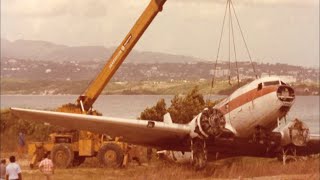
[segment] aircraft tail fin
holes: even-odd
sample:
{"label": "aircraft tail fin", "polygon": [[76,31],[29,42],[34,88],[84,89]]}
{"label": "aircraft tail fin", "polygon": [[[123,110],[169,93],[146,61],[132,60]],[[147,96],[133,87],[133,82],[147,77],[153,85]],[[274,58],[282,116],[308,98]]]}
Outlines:
{"label": "aircraft tail fin", "polygon": [[170,113],[166,113],[164,116],[164,123],[168,123],[169,124],[173,123],[171,118]]}

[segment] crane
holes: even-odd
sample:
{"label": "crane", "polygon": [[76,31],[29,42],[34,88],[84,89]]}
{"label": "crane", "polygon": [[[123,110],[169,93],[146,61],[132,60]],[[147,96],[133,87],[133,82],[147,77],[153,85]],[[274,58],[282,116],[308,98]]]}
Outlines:
{"label": "crane", "polygon": [[[126,164],[128,158],[127,153],[129,148],[126,143],[120,142],[118,137],[113,140],[109,140],[106,135],[93,134],[86,131],[80,131],[78,136],[73,133],[54,133],[50,135],[51,141],[44,143],[29,143],[29,154],[33,157],[29,167],[32,167],[40,160],[44,153],[42,152],[51,152],[51,157],[57,167],[65,168],[66,167],[79,165],[88,157],[97,157],[102,165],[119,167]],[[163,6],[166,0],[151,0],[147,7],[127,35],[108,60],[99,74],[89,85],[83,94],[78,97],[75,104],[68,104],[58,108],[57,111],[73,113],[81,113],[99,115],[96,111],[93,110],[92,106],[110,80],[121,65],[127,56],[141,37],[158,13],[162,11]],[[115,156],[109,156],[110,152]]]}
{"label": "crane", "polygon": [[104,88],[113,76],[137,42],[151,23],[158,13],[162,11],[163,6],[166,0],[151,0],[149,4],[127,35],[122,42],[117,48],[112,55],[96,78],[92,81],[86,90],[83,94],[79,96],[76,102],[77,107],[81,108],[82,112],[86,113],[92,110],[92,106]]}

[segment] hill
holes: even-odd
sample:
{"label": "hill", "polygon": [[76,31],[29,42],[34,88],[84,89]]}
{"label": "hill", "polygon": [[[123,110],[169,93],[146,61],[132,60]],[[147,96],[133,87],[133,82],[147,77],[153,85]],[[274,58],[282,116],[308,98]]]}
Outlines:
{"label": "hill", "polygon": [[[89,61],[96,60],[100,61],[109,58],[112,54],[115,48],[114,47],[108,48],[101,46],[69,46],[56,44],[49,42],[45,41],[23,40],[10,41],[5,39],[1,39],[1,58],[5,58],[24,59],[28,60],[49,61],[61,62],[66,61]],[[153,52],[142,52],[133,50],[125,62],[144,63],[176,63],[197,62],[201,60],[193,57]]]}

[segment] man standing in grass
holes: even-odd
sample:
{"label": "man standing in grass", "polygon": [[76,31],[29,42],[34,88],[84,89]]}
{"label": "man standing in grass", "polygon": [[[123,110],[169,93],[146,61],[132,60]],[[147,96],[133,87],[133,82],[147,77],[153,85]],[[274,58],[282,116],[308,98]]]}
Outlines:
{"label": "man standing in grass", "polygon": [[10,163],[6,166],[6,180],[22,180],[21,169],[19,165],[14,161],[16,161],[15,156],[10,156],[9,161],[10,159]]}
{"label": "man standing in grass", "polygon": [[49,154],[48,152],[44,155],[44,159],[40,162],[39,167],[40,171],[44,174],[47,180],[51,180],[52,178],[53,173],[54,175],[54,167],[53,163],[51,159],[49,159]]}
{"label": "man standing in grass", "polygon": [[21,131],[18,136],[18,153],[20,158],[23,157],[25,149],[25,145],[26,145],[25,141],[25,137],[23,133]]}
{"label": "man standing in grass", "polygon": [[0,169],[0,180],[5,180],[6,176],[6,160],[4,159],[1,160]]}

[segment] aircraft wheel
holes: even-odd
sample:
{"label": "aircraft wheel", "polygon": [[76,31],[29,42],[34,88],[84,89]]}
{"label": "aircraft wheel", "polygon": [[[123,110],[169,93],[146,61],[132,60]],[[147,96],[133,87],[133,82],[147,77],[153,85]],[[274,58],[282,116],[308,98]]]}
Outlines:
{"label": "aircraft wheel", "polygon": [[282,148],[281,154],[280,152],[277,157],[279,161],[282,161],[284,165],[288,163],[293,161],[297,161],[297,157],[296,148],[292,146],[287,146],[289,147]]}
{"label": "aircraft wheel", "polygon": [[205,154],[203,153],[196,153],[195,155],[194,153],[193,162],[193,166],[195,170],[199,170],[204,169],[206,165],[206,161]]}
{"label": "aircraft wheel", "polygon": [[121,167],[122,163],[123,163],[124,155],[123,151],[117,144],[109,143],[110,144],[106,144],[101,147],[97,155],[98,158],[102,166],[107,167],[111,167],[116,168]]}
{"label": "aircraft wheel", "polygon": [[205,168],[207,161],[207,155],[205,147],[205,141],[203,140],[197,139],[193,141],[192,149],[193,151],[193,157],[192,164],[195,170],[201,170]]}
{"label": "aircraft wheel", "polygon": [[52,149],[51,154],[51,158],[54,164],[57,168],[66,168],[71,166],[74,158],[74,154],[69,145],[65,144],[56,144]]}

